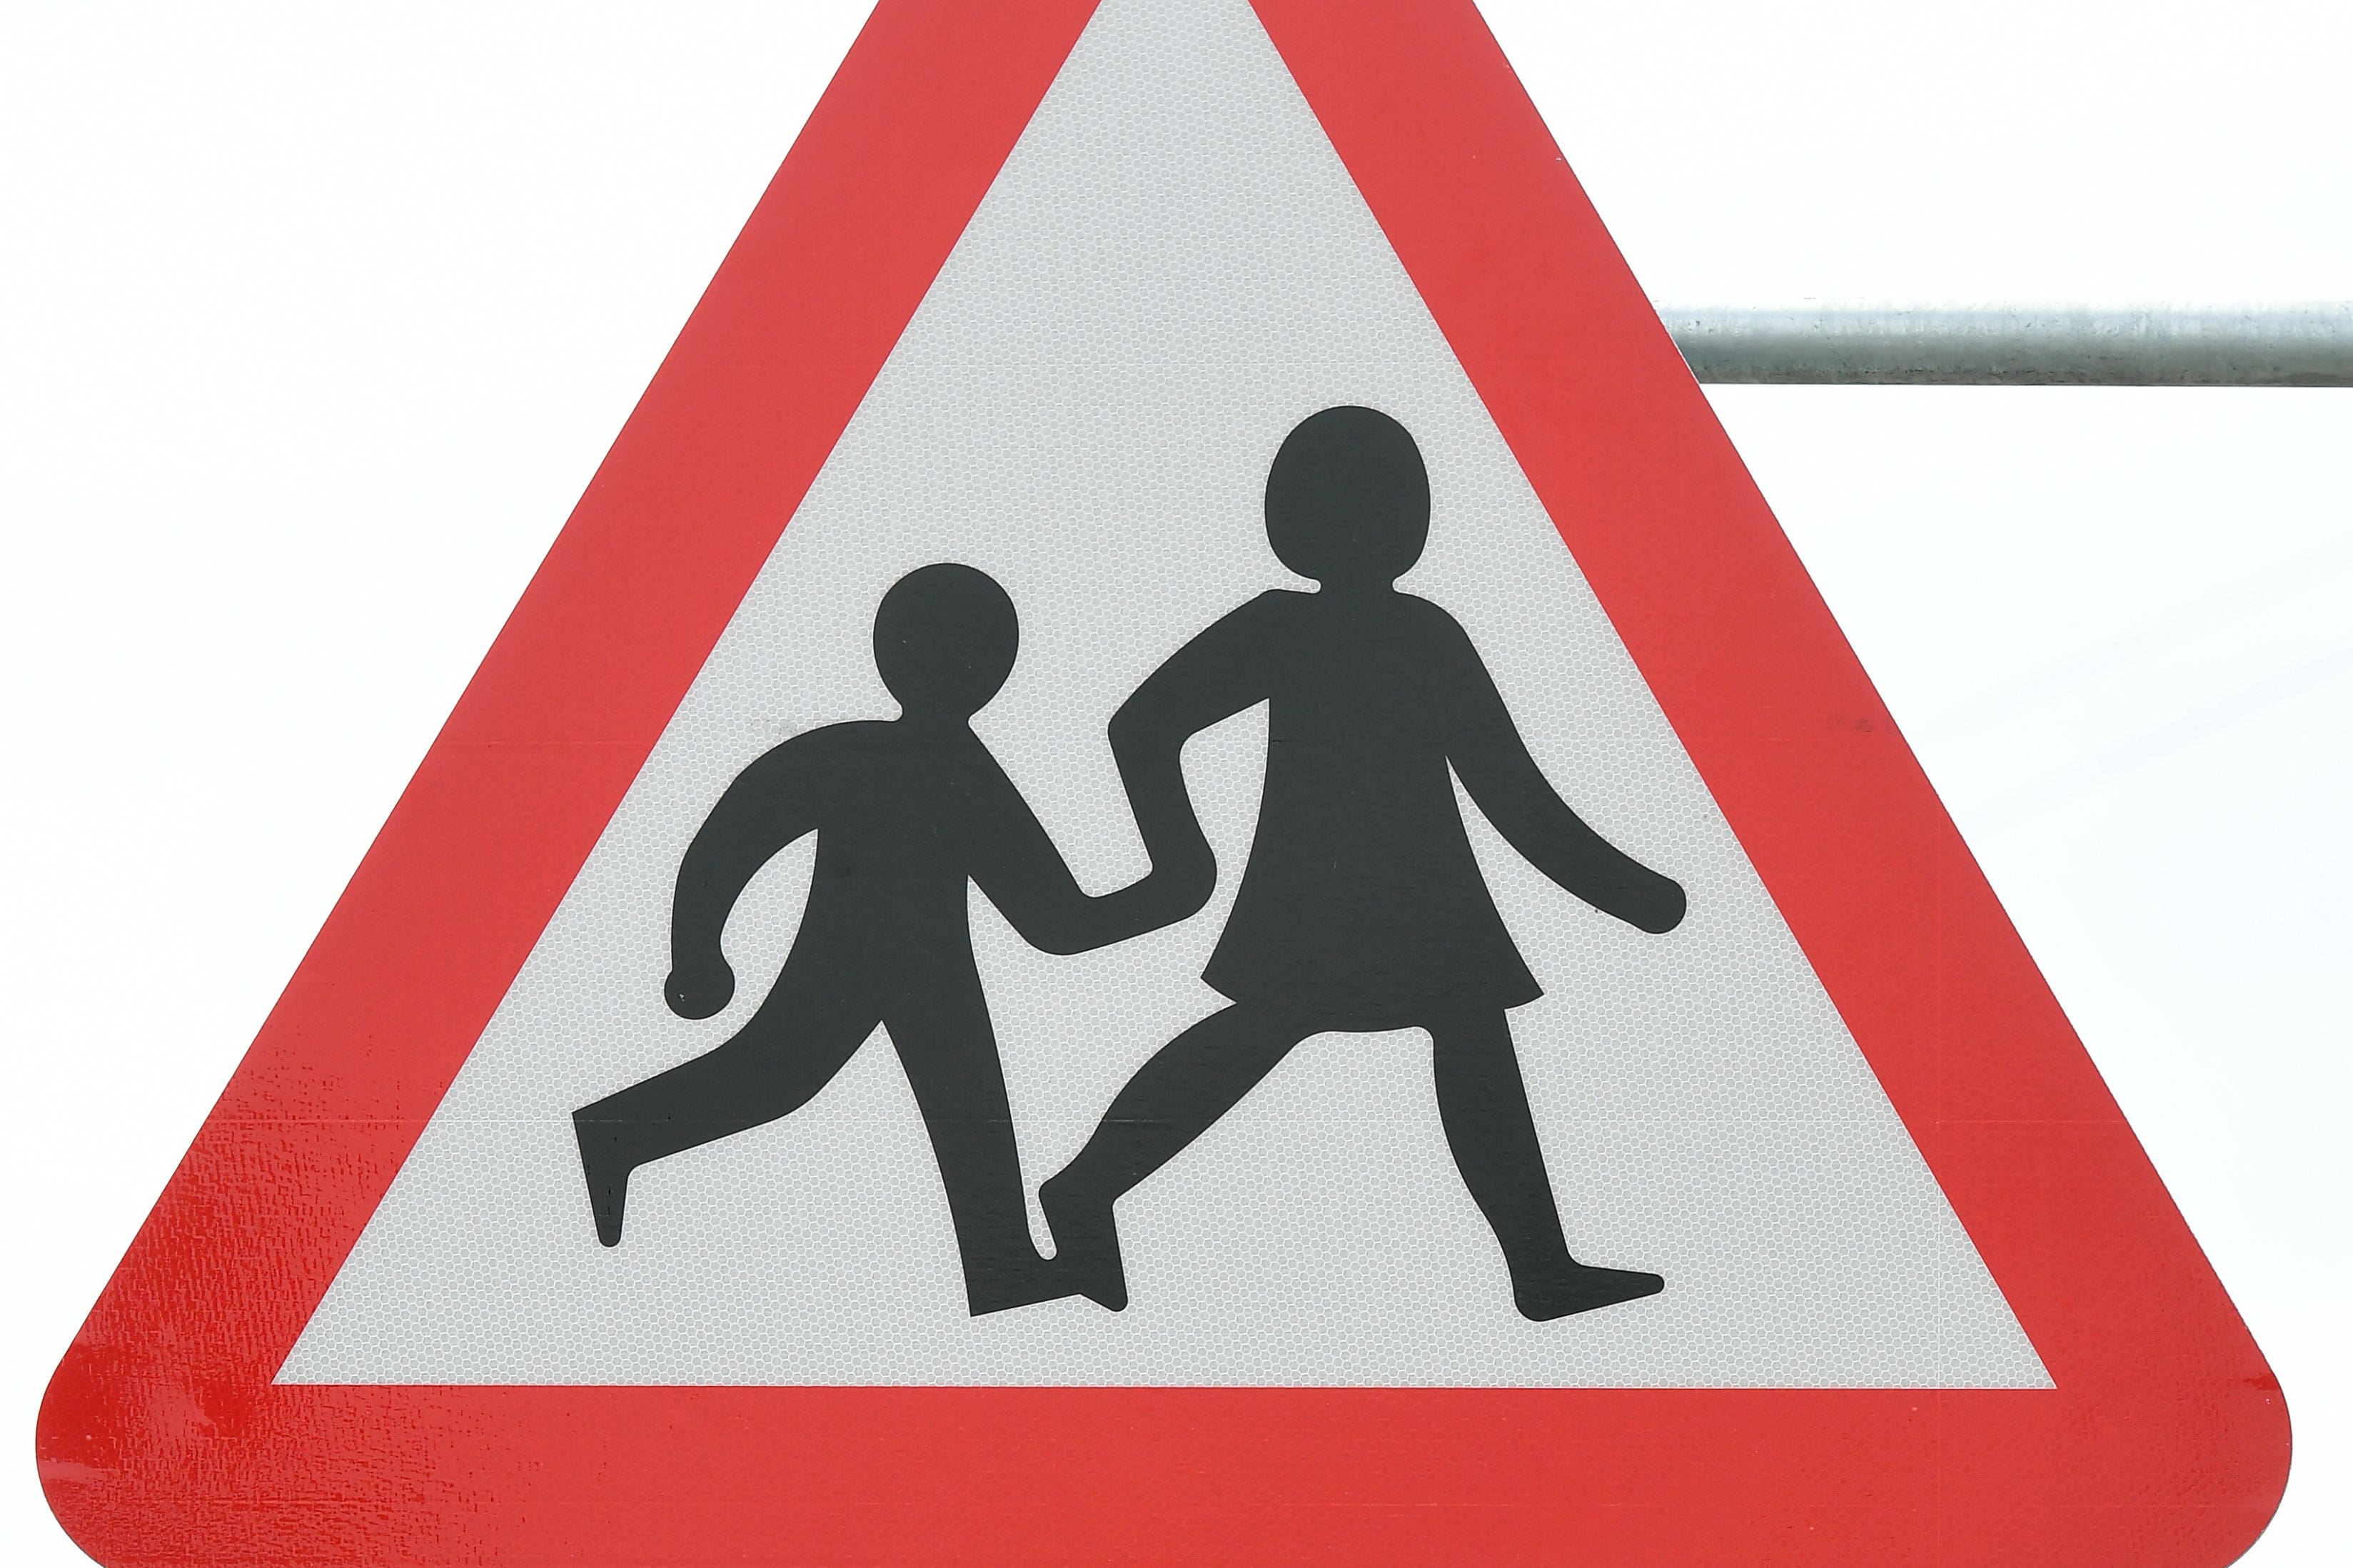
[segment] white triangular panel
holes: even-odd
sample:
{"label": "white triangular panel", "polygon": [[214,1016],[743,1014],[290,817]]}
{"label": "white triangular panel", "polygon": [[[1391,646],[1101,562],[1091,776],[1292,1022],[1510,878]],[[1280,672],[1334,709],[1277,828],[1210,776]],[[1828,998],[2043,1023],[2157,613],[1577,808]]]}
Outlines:
{"label": "white triangular panel", "polygon": [[[281,1372],[289,1382],[2047,1387],[2041,1363],[1245,0],[1106,0]],[[1105,720],[1137,682],[1198,630],[1267,586],[1297,586],[1265,546],[1258,502],[1270,457],[1300,417],[1342,402],[1386,409],[1422,442],[1436,499],[1429,552],[1403,585],[1444,605],[1469,629],[1548,777],[1604,834],[1691,890],[1691,916],[1671,937],[1648,938],[1578,904],[1522,862],[1464,805],[1496,901],[1547,994],[1510,1016],[1572,1247],[1588,1261],[1663,1273],[1663,1295],[1545,1325],[1516,1315],[1499,1253],[1449,1160],[1419,1034],[1319,1037],[1119,1210],[1134,1304],[1116,1316],[1078,1299],[971,1319],[931,1150],[896,1059],[879,1034],[818,1100],[786,1120],[639,1171],[624,1245],[608,1252],[593,1234],[568,1113],[721,1042],[751,1013],[794,936],[811,858],[805,841],[755,881],[726,936],[744,988],[723,1016],[689,1024],[663,1006],[670,892],[682,850],[736,771],[800,730],[895,711],[871,668],[870,617],[884,588],[917,564],[961,560],[997,576],[1023,616],[1020,665],[976,724],[1092,891],[1109,891],[1145,868],[1104,738]],[[1227,877],[1209,910],[1182,926],[1080,958],[1035,953],[976,895],[974,927],[1031,1187],[1071,1156],[1135,1065],[1222,1001],[1198,980],[1250,842],[1264,749],[1263,712],[1250,712],[1196,741],[1187,769]]]}

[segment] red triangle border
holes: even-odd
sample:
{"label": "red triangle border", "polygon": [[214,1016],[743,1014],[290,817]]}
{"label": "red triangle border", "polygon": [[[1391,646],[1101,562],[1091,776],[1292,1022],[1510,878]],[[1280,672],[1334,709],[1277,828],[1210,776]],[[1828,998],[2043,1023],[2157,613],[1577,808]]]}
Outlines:
{"label": "red triangle border", "polygon": [[1252,0],[1260,16],[2050,1370],[2053,1391],[280,1387],[270,1382],[1077,39],[1095,0],[882,1],[58,1370],[37,1428],[43,1485],[67,1530],[101,1563],[861,1562],[2123,1563],[2222,1564],[2245,1549],[2276,1509],[2288,1466],[2287,1415],[2275,1381],[1841,635],[1470,0]]}

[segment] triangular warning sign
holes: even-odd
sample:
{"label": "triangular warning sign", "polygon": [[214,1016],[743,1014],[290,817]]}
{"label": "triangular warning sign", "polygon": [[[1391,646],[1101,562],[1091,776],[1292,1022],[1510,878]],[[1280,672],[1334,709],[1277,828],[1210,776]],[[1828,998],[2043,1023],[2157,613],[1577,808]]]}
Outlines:
{"label": "triangular warning sign", "polygon": [[450,1562],[2226,1562],[2263,1527],[2284,1480],[2286,1416],[2265,1366],[1680,361],[1467,0],[885,0],[58,1373],[39,1428],[48,1496],[77,1540],[106,1563]]}

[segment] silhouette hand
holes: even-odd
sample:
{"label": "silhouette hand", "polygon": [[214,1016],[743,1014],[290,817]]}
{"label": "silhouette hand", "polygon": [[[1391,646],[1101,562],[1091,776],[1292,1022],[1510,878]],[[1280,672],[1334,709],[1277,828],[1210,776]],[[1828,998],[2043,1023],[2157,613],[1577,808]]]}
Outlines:
{"label": "silhouette hand", "polygon": [[681,964],[674,968],[665,984],[665,997],[672,1012],[687,1019],[703,1019],[720,1013],[733,997],[736,979],[723,956],[713,955],[707,963],[692,966]]}
{"label": "silhouette hand", "polygon": [[1162,929],[1192,917],[1207,905],[1216,888],[1216,868],[1214,857],[1205,855],[1199,858],[1169,865],[1155,864],[1151,871],[1128,889],[1111,897],[1130,900],[1136,933]]}
{"label": "silhouette hand", "polygon": [[1183,851],[1168,855],[1166,867],[1156,860],[1145,881],[1154,884],[1168,906],[1167,923],[1190,917],[1206,906],[1216,889],[1217,862],[1205,839]]}
{"label": "silhouette hand", "polygon": [[1658,876],[1648,885],[1639,889],[1622,913],[1622,918],[1646,932],[1658,935],[1672,931],[1683,921],[1687,907],[1686,895],[1682,886],[1671,879]]}

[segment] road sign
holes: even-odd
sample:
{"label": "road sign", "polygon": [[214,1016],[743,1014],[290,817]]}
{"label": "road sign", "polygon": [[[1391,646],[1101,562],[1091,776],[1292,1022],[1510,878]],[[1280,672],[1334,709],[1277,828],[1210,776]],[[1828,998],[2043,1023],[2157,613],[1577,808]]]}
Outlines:
{"label": "road sign", "polygon": [[1015,6],[891,0],[870,24],[58,1373],[38,1435],[50,1500],[103,1563],[1069,1561],[2224,1563],[2261,1530],[2284,1482],[2287,1426],[2277,1386],[1668,340],[1471,6],[1450,0],[1041,0]]}

